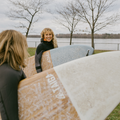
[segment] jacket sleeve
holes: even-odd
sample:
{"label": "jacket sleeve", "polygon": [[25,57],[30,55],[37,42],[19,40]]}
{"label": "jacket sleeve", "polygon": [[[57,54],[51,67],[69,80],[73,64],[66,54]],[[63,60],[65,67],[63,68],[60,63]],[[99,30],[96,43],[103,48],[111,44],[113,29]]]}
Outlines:
{"label": "jacket sleeve", "polygon": [[35,66],[37,73],[42,72],[41,63],[41,61],[42,55],[45,50],[44,50],[42,45],[41,44],[37,47],[35,55]]}

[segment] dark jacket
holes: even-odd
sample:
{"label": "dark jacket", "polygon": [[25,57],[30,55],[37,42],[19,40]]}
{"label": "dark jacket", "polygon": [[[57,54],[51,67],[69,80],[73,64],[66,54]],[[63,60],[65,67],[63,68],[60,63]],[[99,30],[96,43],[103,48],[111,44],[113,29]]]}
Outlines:
{"label": "dark jacket", "polygon": [[38,73],[42,71],[41,64],[42,53],[45,51],[49,50],[54,48],[52,41],[51,42],[43,41],[43,39],[41,39],[41,42],[38,46],[36,50],[35,57],[35,65],[37,73]]}
{"label": "dark jacket", "polygon": [[12,68],[6,63],[5,63],[0,66],[0,111],[2,119],[3,120],[19,120],[18,113],[18,84],[22,79],[26,78],[26,77],[23,71],[21,70],[22,71],[17,71]]}

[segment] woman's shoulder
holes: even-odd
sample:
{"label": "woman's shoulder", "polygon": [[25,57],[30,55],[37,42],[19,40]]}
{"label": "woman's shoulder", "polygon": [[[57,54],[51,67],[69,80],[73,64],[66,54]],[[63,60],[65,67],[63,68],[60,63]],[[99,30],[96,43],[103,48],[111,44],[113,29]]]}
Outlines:
{"label": "woman's shoulder", "polygon": [[44,49],[44,43],[42,42],[37,46],[36,51],[37,54],[42,50]]}
{"label": "woman's shoulder", "polygon": [[8,63],[5,63],[1,65],[0,68],[0,72],[3,73],[4,73],[11,76],[14,75],[22,74],[21,73],[22,71],[21,70],[19,71],[12,68]]}
{"label": "woman's shoulder", "polygon": [[37,49],[41,49],[40,48],[42,49],[44,47],[44,43],[42,41],[37,47]]}

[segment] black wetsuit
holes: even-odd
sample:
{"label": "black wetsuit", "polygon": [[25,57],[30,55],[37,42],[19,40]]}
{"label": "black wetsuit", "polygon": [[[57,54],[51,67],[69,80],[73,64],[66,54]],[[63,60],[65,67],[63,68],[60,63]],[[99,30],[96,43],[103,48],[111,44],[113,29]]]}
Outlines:
{"label": "black wetsuit", "polygon": [[5,63],[0,66],[0,112],[2,119],[3,120],[19,120],[18,115],[18,84],[22,79],[26,78],[26,77],[23,71],[21,70],[22,71],[17,71],[12,68],[6,63]]}
{"label": "black wetsuit", "polygon": [[41,62],[42,54],[43,52],[54,48],[52,41],[51,42],[43,41],[43,39],[41,39],[41,42],[38,46],[36,50],[35,57],[35,65],[37,73],[41,72],[42,70],[40,60]]}

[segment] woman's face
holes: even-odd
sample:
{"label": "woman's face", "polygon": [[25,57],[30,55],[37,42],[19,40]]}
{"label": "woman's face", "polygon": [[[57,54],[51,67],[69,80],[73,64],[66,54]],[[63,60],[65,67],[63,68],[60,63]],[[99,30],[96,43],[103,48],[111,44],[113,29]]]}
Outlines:
{"label": "woman's face", "polygon": [[52,36],[53,37],[51,32],[46,32],[44,35],[44,37],[45,41],[50,42],[52,40]]}

